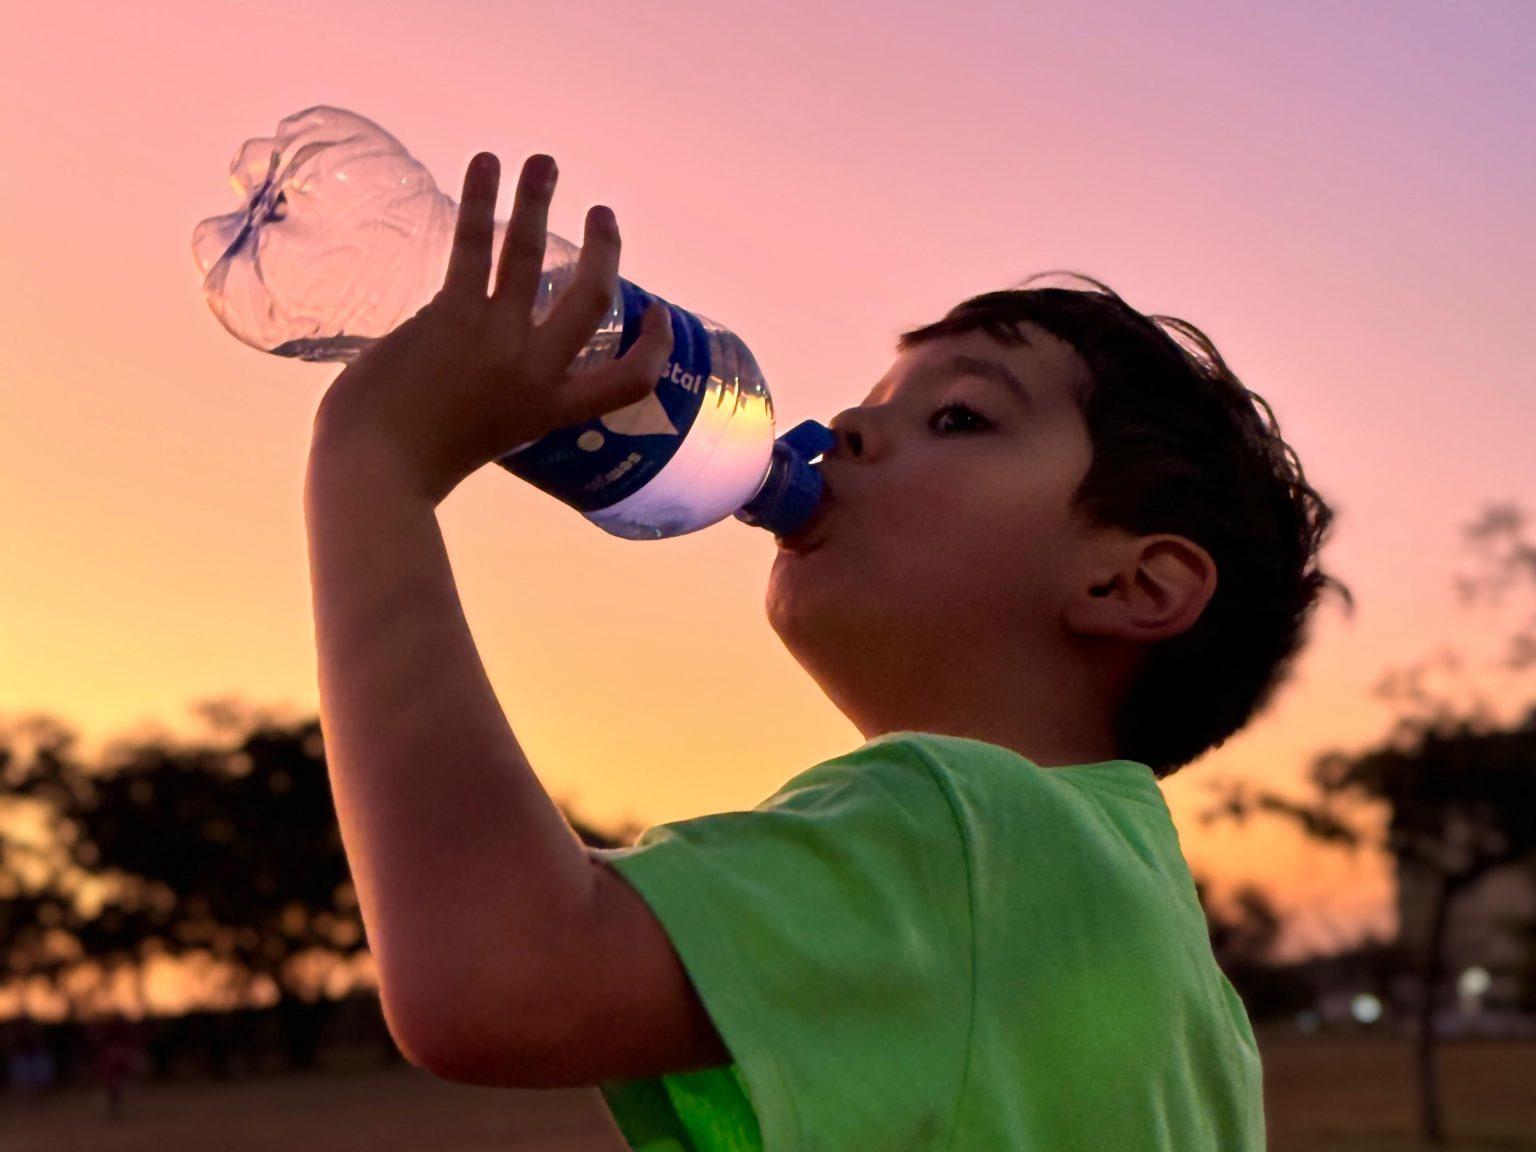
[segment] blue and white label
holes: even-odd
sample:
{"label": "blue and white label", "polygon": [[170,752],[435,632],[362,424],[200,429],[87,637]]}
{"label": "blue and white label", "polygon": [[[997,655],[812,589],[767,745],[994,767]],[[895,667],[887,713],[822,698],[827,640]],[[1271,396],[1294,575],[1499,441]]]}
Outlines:
{"label": "blue and white label", "polygon": [[[584,513],[610,507],[638,491],[665,466],[689,432],[699,412],[712,369],[707,333],[697,317],[663,301],[673,324],[673,350],[655,391],[637,403],[582,423],[554,431],[517,452],[498,459],[499,464],[564,503]],[[621,277],[619,281],[624,320],[617,355],[622,356],[639,337],[642,320],[654,297]]]}

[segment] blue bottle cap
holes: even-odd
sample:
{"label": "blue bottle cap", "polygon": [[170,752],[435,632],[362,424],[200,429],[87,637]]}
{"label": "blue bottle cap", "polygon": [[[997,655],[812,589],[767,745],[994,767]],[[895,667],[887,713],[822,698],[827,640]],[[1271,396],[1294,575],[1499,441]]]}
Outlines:
{"label": "blue bottle cap", "polygon": [[765,480],[757,495],[734,514],[736,518],[750,525],[764,528],[780,537],[791,535],[810,520],[821,501],[823,490],[822,476],[810,461],[832,448],[836,441],[836,433],[814,420],[808,420],[798,425],[776,440]]}

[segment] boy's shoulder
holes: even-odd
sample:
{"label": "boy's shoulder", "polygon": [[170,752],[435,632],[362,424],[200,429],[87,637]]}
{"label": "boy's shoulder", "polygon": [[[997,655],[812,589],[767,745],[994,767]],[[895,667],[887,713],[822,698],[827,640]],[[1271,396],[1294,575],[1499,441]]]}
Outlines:
{"label": "boy's shoulder", "polygon": [[882,782],[928,776],[955,799],[966,793],[973,795],[1003,793],[1017,797],[1073,799],[1085,793],[1115,796],[1148,802],[1167,811],[1161,789],[1151,768],[1139,762],[1121,759],[1045,768],[1013,749],[975,738],[915,730],[899,730],[876,736],[852,751],[816,765],[790,782],[823,780],[861,771]]}

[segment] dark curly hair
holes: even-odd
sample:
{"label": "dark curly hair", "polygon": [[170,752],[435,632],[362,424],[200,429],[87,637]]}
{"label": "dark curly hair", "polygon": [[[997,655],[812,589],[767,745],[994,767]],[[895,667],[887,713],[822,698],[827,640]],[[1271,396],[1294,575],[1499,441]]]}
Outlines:
{"label": "dark curly hair", "polygon": [[[1268,703],[1306,639],[1306,626],[1325,583],[1335,585],[1352,614],[1355,602],[1348,588],[1313,565],[1335,513],[1310,486],[1267,401],[1241,384],[1205,335],[1182,319],[1138,313],[1103,283],[1077,273],[1042,272],[1015,288],[977,295],[955,306],[940,320],[901,334],[898,350],[980,328],[1006,346],[1029,342],[1018,322],[1032,322],[1074,347],[1092,373],[1077,395],[1092,443],[1092,464],[1072,499],[1072,509],[1093,524],[1143,534],[1172,533],[1207,549],[1218,569],[1217,589],[1194,626],[1152,648],[1115,712],[1114,731],[1118,757],[1145,763],[1162,779],[1222,743]],[[1026,285],[1058,274],[1092,284],[1094,291]]]}

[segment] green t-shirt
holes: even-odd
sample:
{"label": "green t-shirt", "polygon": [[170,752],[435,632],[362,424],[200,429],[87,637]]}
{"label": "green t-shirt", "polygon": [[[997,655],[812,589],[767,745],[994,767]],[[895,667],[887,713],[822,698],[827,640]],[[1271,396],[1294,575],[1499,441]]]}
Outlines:
{"label": "green t-shirt", "polygon": [[719,1067],[599,1086],[630,1147],[645,1152],[896,1152],[1256,1152],[1265,1146],[1260,1057],[1243,1004],[1213,958],[1204,916],[1160,787],[1149,766],[1124,760],[1045,769],[1001,746],[961,737],[895,731],[803,772],[756,807],[649,827],[632,846],[598,852],[634,886],[665,928],[734,1061]]}

